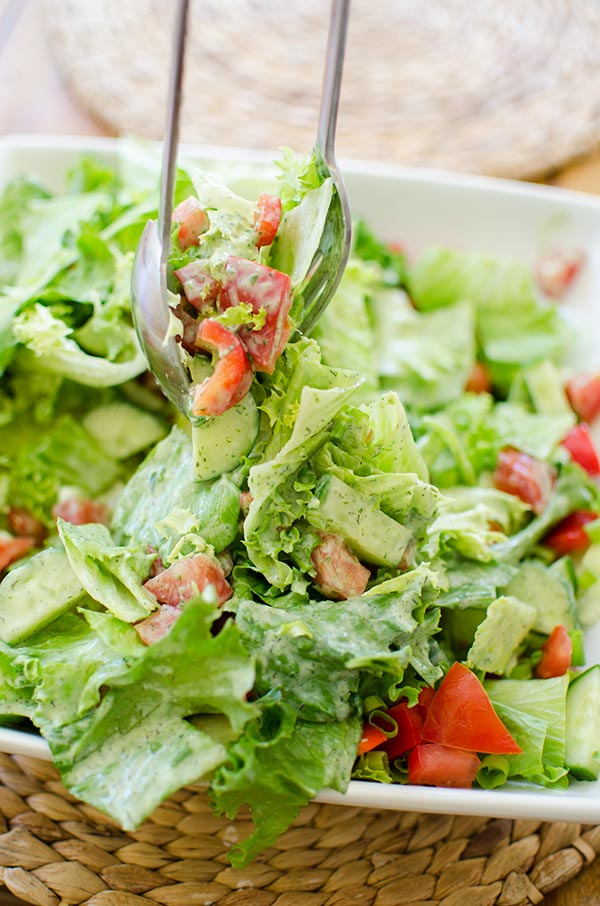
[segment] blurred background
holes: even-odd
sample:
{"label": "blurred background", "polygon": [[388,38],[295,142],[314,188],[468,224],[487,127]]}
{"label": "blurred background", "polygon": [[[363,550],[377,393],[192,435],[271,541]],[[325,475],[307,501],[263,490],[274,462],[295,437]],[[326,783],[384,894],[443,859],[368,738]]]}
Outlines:
{"label": "blurred background", "polygon": [[[353,0],[338,132],[339,156],[557,182],[594,191],[600,184],[600,164],[596,159],[600,134],[600,0],[421,0]],[[0,132],[112,134],[128,131],[158,139],[161,135],[168,63],[171,0],[0,0]],[[329,8],[325,0],[194,0],[185,88],[183,140],[273,150],[284,143],[305,152],[313,146]]]}

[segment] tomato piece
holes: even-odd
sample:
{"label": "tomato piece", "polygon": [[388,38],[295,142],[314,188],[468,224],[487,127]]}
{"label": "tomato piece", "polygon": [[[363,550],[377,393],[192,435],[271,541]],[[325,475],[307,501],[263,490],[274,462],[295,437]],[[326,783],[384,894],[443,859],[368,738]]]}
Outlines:
{"label": "tomato piece", "polygon": [[426,716],[432,701],[435,695],[435,689],[430,686],[424,686],[419,693],[417,707],[420,711],[424,720]]}
{"label": "tomato piece", "polygon": [[494,754],[521,754],[521,749],[498,717],[482,684],[473,672],[456,661],[451,667],[439,686],[431,703],[423,726],[422,735],[425,741],[475,752]]}
{"label": "tomato piece", "polygon": [[199,311],[205,311],[214,306],[218,299],[221,284],[206,270],[206,263],[200,259],[196,259],[173,272],[180,281],[187,301]]}
{"label": "tomato piece", "polygon": [[279,227],[281,219],[282,207],[280,198],[263,192],[259,196],[254,216],[254,228],[257,234],[256,243],[258,248],[272,244]]}
{"label": "tomato piece", "polygon": [[491,388],[491,377],[488,369],[482,362],[475,362],[465,385],[465,391],[475,393],[481,393],[490,392]]}
{"label": "tomato piece", "polygon": [[600,374],[593,375],[585,374],[580,374],[567,381],[565,388],[568,399],[574,411],[584,422],[591,423],[600,413]]}
{"label": "tomato piece", "polygon": [[361,595],[365,590],[370,577],[371,573],[346,546],[342,540],[334,534],[322,534],[320,543],[312,550],[311,559],[316,571],[314,582],[327,597],[345,599]]}
{"label": "tomato piece", "polygon": [[386,740],[385,734],[376,726],[366,722],[363,726],[363,733],[357,749],[357,755],[360,755],[372,750]]}
{"label": "tomato piece", "polygon": [[198,553],[181,559],[146,581],[143,586],[149,591],[162,603],[175,607],[201,593],[210,585],[214,588],[217,598],[218,605],[222,605],[232,596],[232,590],[224,575],[221,565],[212,557],[203,553]]}
{"label": "tomato piece", "polygon": [[558,250],[550,250],[540,257],[537,263],[535,271],[538,286],[544,294],[554,299],[558,299],[562,297],[573,282],[580,271],[585,258],[581,252],[570,252]]}
{"label": "tomato piece", "polygon": [[108,508],[103,503],[83,498],[73,496],[60,501],[55,504],[52,509],[52,514],[56,520],[60,518],[66,522],[76,525],[83,525],[93,523],[97,523],[108,524]]}
{"label": "tomato piece", "polygon": [[196,339],[196,346],[218,354],[218,359],[213,373],[193,389],[192,413],[196,416],[218,416],[241,401],[250,388],[254,376],[245,349],[237,335],[214,319],[208,318],[200,323]]}
{"label": "tomato piece", "polygon": [[395,736],[387,738],[382,747],[391,761],[412,749],[422,741],[422,729],[424,721],[424,717],[418,705],[410,708],[406,702],[401,702],[387,710],[386,713],[397,722],[397,731]]}
{"label": "tomato piece", "polygon": [[13,563],[25,556],[32,548],[36,546],[36,540],[32,537],[0,537],[0,573]]}
{"label": "tomato piece", "polygon": [[424,744],[418,746],[411,751],[408,757],[408,783],[454,788],[470,788],[475,780],[480,764],[478,756],[473,752],[436,744]]}
{"label": "tomato piece", "polygon": [[558,624],[553,630],[548,639],[542,648],[542,656],[536,667],[536,675],[543,679],[562,676],[567,672],[571,664],[572,656],[572,641],[564,625]]}
{"label": "tomato piece", "polygon": [[529,505],[538,516],[545,509],[552,491],[556,475],[555,470],[551,464],[539,460],[519,450],[512,448],[505,448],[499,452],[494,478],[494,484],[497,489],[516,496]]}
{"label": "tomato piece", "polygon": [[172,220],[180,225],[177,235],[178,243],[183,251],[193,246],[199,246],[200,236],[208,230],[210,226],[209,216],[197,197],[190,196],[176,206],[172,215]]}
{"label": "tomato piece", "polygon": [[290,334],[291,328],[288,315],[292,300],[290,279],[288,275],[255,262],[229,255],[225,269],[219,304],[221,310],[244,303],[251,305],[253,312],[259,312],[262,308],[266,313],[266,319],[262,328],[255,330],[248,326],[240,327],[239,336],[252,359],[253,366],[256,371],[272,373],[277,359],[283,350]]}
{"label": "tomato piece", "polygon": [[25,509],[11,507],[8,512],[7,519],[10,528],[14,535],[21,537],[33,537],[38,545],[42,543],[48,534],[46,527],[40,520]]}
{"label": "tomato piece", "polygon": [[585,529],[585,525],[598,519],[598,514],[590,511],[577,511],[564,518],[544,539],[544,544],[551,548],[557,556],[561,557],[571,553],[585,551],[590,543],[590,538]]}
{"label": "tomato piece", "polygon": [[149,616],[134,624],[134,628],[144,644],[150,645],[164,637],[178,618],[181,612],[181,608],[171,606],[167,604],[160,604],[157,610],[153,611]]}
{"label": "tomato piece", "polygon": [[571,429],[564,439],[561,441],[561,445],[568,451],[573,461],[577,463],[591,476],[596,476],[600,474],[600,461],[592,439],[590,434],[589,427],[586,423],[582,422]]}

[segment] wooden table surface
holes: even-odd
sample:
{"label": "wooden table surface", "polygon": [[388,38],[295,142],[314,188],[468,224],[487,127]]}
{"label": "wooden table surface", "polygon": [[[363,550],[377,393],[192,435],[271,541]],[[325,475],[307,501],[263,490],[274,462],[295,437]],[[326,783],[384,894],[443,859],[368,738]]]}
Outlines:
{"label": "wooden table surface", "polygon": [[[39,0],[0,0],[0,135],[11,133],[50,133],[92,135],[108,135],[108,130],[79,107],[58,73],[45,38],[40,12]],[[600,857],[570,882],[546,896],[539,906],[600,906]],[[570,165],[546,180],[552,184],[600,194],[600,150],[593,155]],[[21,902],[0,888],[0,906],[13,906]]]}

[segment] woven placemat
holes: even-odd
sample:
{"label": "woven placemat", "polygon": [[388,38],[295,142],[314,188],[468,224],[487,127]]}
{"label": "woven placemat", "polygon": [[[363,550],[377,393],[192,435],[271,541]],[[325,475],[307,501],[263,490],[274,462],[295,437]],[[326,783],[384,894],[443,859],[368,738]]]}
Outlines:
{"label": "woven placemat", "polygon": [[16,897],[39,906],[86,904],[93,906],[191,906],[197,904],[228,906],[430,906],[530,906],[541,901],[544,894],[571,879],[600,852],[600,827],[534,821],[442,816],[317,804],[308,805],[278,842],[244,870],[234,870],[227,861],[227,848],[249,831],[248,819],[230,820],[213,816],[202,787],[185,787],[171,797],[135,832],[126,833],[94,808],[76,801],[65,791],[52,764],[27,757],[0,755],[0,880]]}
{"label": "woven placemat", "polygon": [[[517,177],[540,176],[591,150],[600,137],[600,3],[596,0],[433,0],[353,0],[338,133],[339,156],[422,165]],[[191,142],[272,149],[286,144],[307,152],[314,141],[329,4],[322,0],[194,0],[182,135]],[[162,134],[172,9],[171,0],[44,0],[48,33],[56,59],[74,93],[88,110],[115,131],[128,131],[155,138]]]}

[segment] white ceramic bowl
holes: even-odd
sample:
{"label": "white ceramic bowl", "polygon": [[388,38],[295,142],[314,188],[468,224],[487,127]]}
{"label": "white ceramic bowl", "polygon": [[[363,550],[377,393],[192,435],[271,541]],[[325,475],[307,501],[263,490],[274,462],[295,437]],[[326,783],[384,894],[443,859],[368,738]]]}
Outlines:
{"label": "white ceramic bowl", "polygon": [[[411,253],[431,243],[513,257],[533,265],[542,250],[551,246],[572,247],[585,251],[586,267],[562,309],[578,334],[570,357],[577,369],[600,365],[600,199],[583,194],[516,182],[367,163],[347,162],[343,166],[354,213],[362,215],[381,237],[400,242]],[[451,814],[600,823],[600,783],[573,782],[567,791],[556,791],[524,784],[511,784],[499,790],[456,790],[414,786],[384,785],[353,780],[345,796],[326,790],[319,795],[319,801],[357,806]],[[51,187],[59,189],[69,166],[85,151],[113,157],[116,143],[110,139],[17,136],[0,138],[0,188],[15,175],[34,171]],[[226,167],[241,177],[248,171],[261,179],[271,179],[270,154],[247,153],[237,149],[202,148],[186,150],[206,166]],[[46,741],[31,733],[0,728],[0,751],[50,759]],[[587,662],[600,662],[600,625],[585,635]]]}

